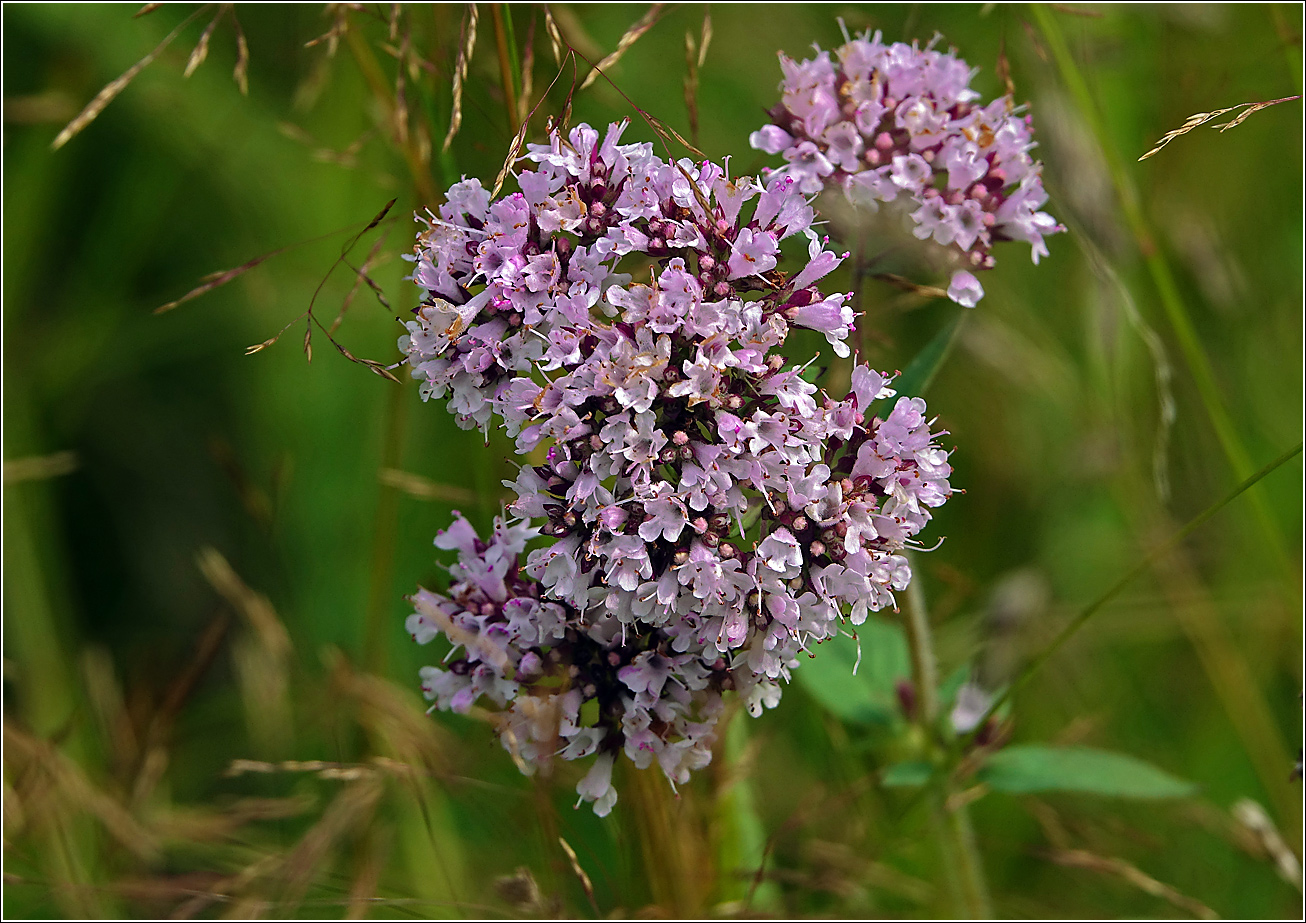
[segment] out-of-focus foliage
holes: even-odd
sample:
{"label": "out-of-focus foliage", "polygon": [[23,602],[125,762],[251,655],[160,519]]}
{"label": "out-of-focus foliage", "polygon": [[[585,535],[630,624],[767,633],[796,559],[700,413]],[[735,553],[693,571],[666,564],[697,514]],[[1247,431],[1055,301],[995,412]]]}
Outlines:
{"label": "out-of-focus foliage", "polygon": [[[250,53],[248,98],[232,80],[236,33],[218,23],[206,60],[181,77],[210,14],[201,15],[79,135],[52,153],[51,141],[98,91],[161,42],[195,7],[169,6],[132,20],[129,8],[7,4],[4,9],[4,902],[6,915],[632,915],[661,900],[663,912],[932,916],[951,912],[942,867],[912,787],[880,785],[885,766],[911,764],[914,732],[892,710],[897,651],[868,653],[859,715],[829,710],[830,690],[795,686],[760,720],[735,717],[712,767],[674,802],[662,801],[690,905],[665,906],[666,883],[645,868],[634,794],[605,822],[571,808],[575,777],[525,780],[481,720],[423,714],[416,669],[431,655],[403,633],[404,598],[418,583],[443,585],[432,537],[454,507],[487,524],[511,470],[506,442],[459,430],[409,382],[397,386],[344,359],[317,330],[306,362],[302,319],[273,347],[244,356],[305,309],[351,233],[399,199],[350,259],[357,267],[383,234],[368,269],[389,307],[361,285],[334,336],[356,357],[395,360],[396,317],[415,305],[402,275],[422,190],[498,173],[515,127],[503,101],[504,68],[520,93],[521,70],[532,58],[535,101],[556,74],[541,7],[483,5],[463,99],[463,124],[447,155],[445,137],[463,6],[339,11],[349,29],[328,57],[337,12],[297,5],[236,7]],[[1017,247],[982,279],[987,292],[928,389],[957,449],[953,482],[967,491],[941,511],[942,548],[915,560],[953,696],[970,665],[991,689],[1009,678],[1067,619],[1140,556],[1243,478],[1212,421],[1224,414],[1254,469],[1302,438],[1301,103],[1259,111],[1232,132],[1198,129],[1135,161],[1194,112],[1301,93],[1301,8],[1288,6],[745,6],[712,7],[712,34],[695,86],[699,148],[741,174],[768,160],[747,148],[781,79],[774,55],[841,43],[837,18],[906,41],[940,32],[979,71],[986,99],[1002,93],[1000,66],[1029,103],[1050,194],[1049,208],[1071,231],[1050,240],[1051,257],[1030,266]],[[1289,781],[1301,743],[1301,459],[1231,505],[1118,598],[1016,696],[1011,741],[1124,751],[1200,787],[1195,796],[1164,801],[1109,801],[1091,794],[966,790],[995,912],[1007,916],[1297,916],[1301,783]],[[603,79],[573,97],[573,120],[636,118],[627,139],[653,139],[624,96],[689,137],[685,97],[687,32],[701,43],[704,7],[667,8]],[[960,310],[868,279],[861,295],[866,359],[902,370]],[[644,7],[556,7],[561,32],[595,61],[644,13]],[[152,309],[181,297],[209,273],[300,243],[210,294],[155,316]],[[318,297],[315,313],[331,327],[354,275],[339,266]],[[386,46],[416,62],[403,81],[407,147],[395,143],[396,60]],[[570,67],[533,117],[528,140],[566,101]],[[1194,385],[1194,354],[1209,365],[1217,396]],[[513,52],[500,68],[497,24]]]}

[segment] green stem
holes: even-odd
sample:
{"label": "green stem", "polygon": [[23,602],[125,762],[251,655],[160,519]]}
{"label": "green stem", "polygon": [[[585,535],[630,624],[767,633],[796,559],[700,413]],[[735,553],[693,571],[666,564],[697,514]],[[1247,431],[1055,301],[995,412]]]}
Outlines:
{"label": "green stem", "polygon": [[509,130],[514,136],[518,129],[518,114],[513,63],[513,54],[507,35],[508,26],[505,25],[505,18],[509,15],[502,4],[496,4],[491,7],[500,68],[501,80],[507,114],[509,119]]}
{"label": "green stem", "polygon": [[766,837],[762,822],[756,811],[756,800],[751,778],[741,767],[748,750],[748,718],[741,707],[725,717],[718,732],[724,739],[719,758],[714,757],[715,800],[714,849],[716,861],[716,903],[740,902],[740,913],[746,915],[753,909],[773,912],[779,908],[779,893],[775,882],[764,880],[753,887],[753,879],[766,858]]}
{"label": "green stem", "polygon": [[[931,827],[938,842],[946,875],[963,917],[971,919],[986,919],[992,916],[981,860],[965,806],[952,804],[953,784],[949,776],[944,775],[929,795]],[[938,737],[937,661],[933,649],[929,620],[918,570],[913,565],[913,576],[905,595],[905,625],[916,698],[915,715],[928,746],[931,763],[943,756]]]}
{"label": "green stem", "polygon": [[677,798],[656,763],[643,770],[637,769],[627,760],[621,759],[622,771],[626,773],[628,784],[621,786],[623,798],[628,800],[636,816],[636,828],[642,852],[645,875],[655,902],[662,911],[670,917],[691,919],[703,917],[706,906],[706,876],[710,871],[706,850],[699,831],[690,816],[689,792]]}
{"label": "green stem", "polygon": [[[388,657],[388,643],[396,624],[392,617],[393,604],[399,598],[393,591],[399,492],[395,487],[382,483],[379,491],[375,516],[363,660],[365,669],[374,674],[383,675]],[[409,389],[401,385],[389,388],[384,414],[384,432],[380,468],[400,469],[409,401]]]}
{"label": "green stem", "polygon": [[991,919],[993,915],[980,857],[968,810],[965,805],[949,806],[945,799],[944,810],[950,839],[957,847],[955,856],[964,905],[970,918],[977,919]]}
{"label": "green stem", "polygon": [[909,648],[916,699],[915,708],[918,722],[931,742],[937,737],[935,725],[938,713],[937,690],[937,667],[919,573],[914,573],[906,591],[905,605],[907,642]]}

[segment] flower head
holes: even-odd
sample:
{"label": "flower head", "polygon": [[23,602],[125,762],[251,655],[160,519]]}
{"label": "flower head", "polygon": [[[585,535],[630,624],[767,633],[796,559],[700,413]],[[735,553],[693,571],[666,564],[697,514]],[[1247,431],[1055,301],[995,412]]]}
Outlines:
{"label": "flower head", "polygon": [[[604,137],[585,125],[527,150],[536,167],[519,174],[520,192],[492,202],[473,180],[459,184],[419,238],[414,278],[428,294],[400,345],[428,397],[446,395],[461,424],[486,428],[496,416],[524,453],[542,450],[545,461],[520,469],[509,511],[521,520],[482,543],[461,519],[437,542],[461,555],[449,597],[417,594],[411,627],[419,641],[442,632],[464,651],[462,672],[428,667],[427,690],[441,708],[465,709],[480,695],[508,710],[500,734],[529,767],[556,753],[567,759],[622,752],[642,767],[656,761],[674,785],[706,762],[722,692],[737,690],[754,713],[775,705],[800,653],[892,602],[911,577],[902,551],[950,494],[950,467],[919,399],[895,396],[887,377],[858,364],[842,400],[821,392],[778,352],[794,326],[817,330],[842,357],[854,319],[845,294],[823,294],[817,284],[842,262],[811,229],[814,214],[793,175],[735,179],[714,163],[663,162],[647,144],[619,145],[623,125],[611,126]],[[611,807],[610,764],[597,762],[578,790],[601,814]],[[806,259],[790,267],[780,243],[798,234],[807,238]]]}
{"label": "flower head", "polygon": [[782,55],[781,101],[770,113],[772,121],[749,137],[753,148],[783,156],[788,163],[774,173],[791,177],[801,191],[810,195],[837,184],[854,204],[898,203],[913,222],[915,236],[946,248],[959,267],[947,292],[953,300],[972,308],[984,291],[968,270],[990,269],[995,263],[990,248],[999,241],[1018,240],[1030,243],[1033,262],[1048,253],[1043,237],[1065,229],[1040,209],[1048,199],[1041,182],[1041,165],[1032,158],[1031,120],[1005,97],[983,106],[969,84],[974,72],[953,53],[899,43],[884,45],[878,32],[859,35],[832,54],[819,50],[815,59],[797,63]]}

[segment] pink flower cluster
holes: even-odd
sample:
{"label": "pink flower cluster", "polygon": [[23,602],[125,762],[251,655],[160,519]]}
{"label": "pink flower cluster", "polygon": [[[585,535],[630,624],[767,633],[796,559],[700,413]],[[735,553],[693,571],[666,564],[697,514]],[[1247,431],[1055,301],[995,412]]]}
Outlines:
{"label": "pink flower cluster", "polygon": [[[523,466],[515,482],[514,525],[500,523],[487,546],[460,519],[436,544],[460,550],[459,581],[448,598],[419,592],[409,629],[421,641],[443,632],[466,651],[464,659],[426,671],[426,689],[440,707],[464,710],[480,695],[509,708],[500,730],[505,744],[529,765],[554,757],[599,756],[577,791],[602,815],[616,799],[610,772],[618,750],[643,767],[655,759],[674,785],[708,761],[721,692],[736,690],[754,715],[776,704],[800,653],[886,605],[911,577],[902,551],[951,493],[947,453],[937,445],[921,399],[899,397],[877,418],[871,404],[895,397],[886,377],[858,364],[849,394],[839,401],[817,391],[778,351],[794,326],[818,330],[841,357],[854,319],[845,294],[823,295],[816,284],[842,262],[812,231],[814,214],[794,177],[735,178],[713,163],[665,162],[646,144],[619,144],[624,122],[600,135],[585,124],[528,151],[537,168],[519,173],[520,191],[492,202],[475,179],[459,183],[419,237],[414,278],[428,294],[400,344],[426,397],[445,397],[462,425],[485,428],[497,416],[524,454],[544,452],[543,464]],[[785,272],[781,241],[802,235],[806,258]]]}
{"label": "pink flower cluster", "polygon": [[914,236],[952,249],[958,263],[947,292],[954,301],[971,308],[983,297],[983,289],[971,271],[993,268],[992,244],[1008,239],[1029,242],[1034,263],[1048,253],[1043,236],[1065,230],[1041,208],[1048,199],[1041,182],[1041,165],[1032,159],[1031,119],[1014,108],[1009,96],[981,106],[969,84],[975,72],[953,54],[901,43],[884,45],[878,32],[850,40],[832,55],[817,48],[817,57],[798,63],[782,55],[782,100],[770,113],[772,122],[749,137],[753,148],[783,156],[789,163],[777,172],[792,178],[803,193],[814,194],[829,186],[839,186],[855,204],[899,203],[910,215]]}

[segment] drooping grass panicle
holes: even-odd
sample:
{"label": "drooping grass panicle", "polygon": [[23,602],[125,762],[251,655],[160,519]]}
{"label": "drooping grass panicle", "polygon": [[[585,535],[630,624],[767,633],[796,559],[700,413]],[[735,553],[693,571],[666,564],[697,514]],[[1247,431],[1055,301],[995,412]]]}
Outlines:
{"label": "drooping grass panicle", "polygon": [[546,4],[544,10],[546,31],[550,42],[550,46],[556,65],[561,66],[562,58],[562,50],[565,44],[551,10],[550,6]]}
{"label": "drooping grass panicle", "polygon": [[232,4],[227,8],[235,31],[237,44],[237,56],[233,71],[233,77],[242,95],[248,96],[248,69],[250,54],[248,45],[244,31],[235,12],[235,6]]}
{"label": "drooping grass panicle", "polygon": [[1220,920],[1219,915],[1207,905],[1185,894],[1174,887],[1158,880],[1147,874],[1133,864],[1122,858],[1104,856],[1082,849],[1053,848],[1040,850],[1040,854],[1049,861],[1059,865],[1093,871],[1113,876],[1146,893],[1164,900],[1181,910],[1203,920]]}
{"label": "drooping grass panicle", "polygon": [[120,76],[109,83],[62,129],[51,144],[51,150],[57,150],[83,130],[129,85],[142,70],[150,64],[167,48],[183,29],[212,7],[206,4],[193,12],[174,28],[154,49],[139,60]]}
{"label": "drooping grass panicle", "polygon": [[349,30],[348,18],[349,4],[341,3],[326,4],[322,14],[334,17],[333,23],[327,32],[306,42],[304,48],[313,47],[326,41],[327,47],[327,58],[333,58],[338,50],[340,38]]}
{"label": "drooping grass panicle", "polygon": [[1287,97],[1259,102],[1241,103],[1234,106],[1215,110],[1210,112],[1201,112],[1193,114],[1180,127],[1165,134],[1153,148],[1137,159],[1141,162],[1160,152],[1165,146],[1175,139],[1224,115],[1242,109],[1240,113],[1228,122],[1210,126],[1222,132],[1236,127],[1254,113],[1278,104],[1302,99],[1299,94]]}
{"label": "drooping grass panicle", "polygon": [[588,88],[604,71],[618,63],[627,50],[655,24],[664,12],[666,4],[656,3],[621,36],[615,49],[595,65],[579,86],[581,90]]}
{"label": "drooping grass panicle", "polygon": [[386,310],[390,311],[390,304],[382,289],[368,274],[368,270],[377,260],[388,235],[382,233],[374,242],[365,260],[357,268],[346,261],[346,265],[355,272],[355,278],[337,316],[330,326],[329,332],[334,334],[341,324],[361,285],[366,284],[372,291],[381,306]]}

